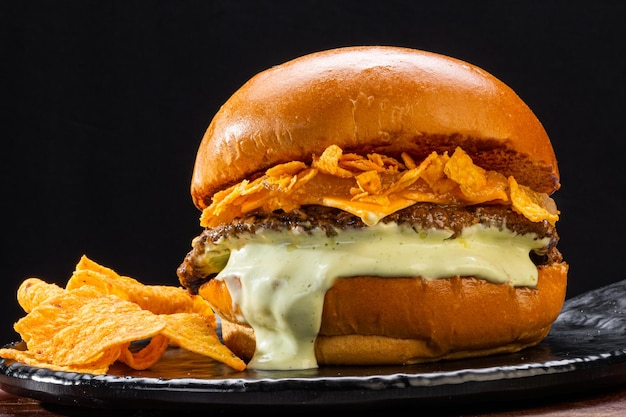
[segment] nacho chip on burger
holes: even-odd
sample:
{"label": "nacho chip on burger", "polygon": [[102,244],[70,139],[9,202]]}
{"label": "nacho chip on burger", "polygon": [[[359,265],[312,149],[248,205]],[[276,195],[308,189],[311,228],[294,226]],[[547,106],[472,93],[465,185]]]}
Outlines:
{"label": "nacho chip on burger", "polygon": [[298,369],[337,364],[406,364],[514,352],[538,344],[548,333],[564,302],[568,267],[557,248],[559,212],[550,195],[561,186],[557,162],[549,137],[537,117],[512,89],[480,68],[450,57],[412,49],[381,46],[340,48],[306,55],[257,74],[230,97],[214,116],[198,149],[191,186],[192,199],[201,212],[200,225],[204,228],[177,271],[182,286],[206,299],[221,319],[224,343],[254,369]]}

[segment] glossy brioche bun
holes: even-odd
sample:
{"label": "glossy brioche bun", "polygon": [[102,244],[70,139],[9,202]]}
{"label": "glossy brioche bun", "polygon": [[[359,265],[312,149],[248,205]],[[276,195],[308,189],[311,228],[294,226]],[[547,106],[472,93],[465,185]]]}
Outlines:
{"label": "glossy brioche bun", "polygon": [[[406,364],[448,359],[483,356],[489,354],[515,352],[538,343],[547,335],[562,306],[565,296],[568,267],[566,263],[556,263],[540,267],[538,285],[535,289],[495,284],[471,277],[439,279],[362,277],[339,278],[325,296],[321,327],[314,347],[319,365],[344,364]],[[210,280],[199,289],[200,296],[210,301],[222,321],[222,335],[225,343],[235,354],[248,361],[255,352],[254,330],[248,325],[238,320],[226,284],[219,280]]]}
{"label": "glossy brioche bun", "polygon": [[377,152],[393,156],[407,150],[416,160],[434,151],[453,151],[458,144],[469,154],[477,165],[515,177],[519,183],[549,194],[559,188],[559,173],[553,148],[541,123],[514,91],[488,73],[468,63],[442,55],[405,48],[378,46],[340,48],[311,54],[271,68],[253,77],[229,98],[212,120],[199,147],[191,184],[191,194],[195,205],[201,209],[209,205],[214,193],[277,164],[296,160],[310,162],[312,154],[320,155],[327,146],[335,144],[347,152]]}

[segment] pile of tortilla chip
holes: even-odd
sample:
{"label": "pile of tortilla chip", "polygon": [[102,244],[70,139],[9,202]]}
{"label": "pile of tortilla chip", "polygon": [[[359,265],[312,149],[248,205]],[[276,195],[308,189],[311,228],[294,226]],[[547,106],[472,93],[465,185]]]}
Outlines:
{"label": "pile of tortilla chip", "polygon": [[206,301],[200,297],[189,293],[181,287],[153,285],[145,285],[132,278],[123,276],[82,256],[65,289],[37,278],[28,278],[19,287],[17,296],[19,304],[28,314],[13,325],[26,344],[26,350],[11,348],[0,349],[0,357],[17,361],[27,365],[69,372],[100,374],[106,373],[112,364],[119,361],[136,370],[147,369],[158,361],[169,346],[176,346],[217,360],[239,371],[245,369],[245,363],[222,344],[216,332],[217,322],[212,310]]}

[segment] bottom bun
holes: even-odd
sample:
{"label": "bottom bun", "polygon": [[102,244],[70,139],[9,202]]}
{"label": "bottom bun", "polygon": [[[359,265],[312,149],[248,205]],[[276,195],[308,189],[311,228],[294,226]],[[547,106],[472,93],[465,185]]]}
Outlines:
{"label": "bottom bun", "polygon": [[[568,267],[565,262],[540,267],[537,288],[514,287],[504,284],[494,284],[484,280],[471,277],[439,279],[369,277],[339,278],[325,296],[321,327],[315,345],[316,358],[319,365],[337,365],[408,364],[513,352],[535,345],[545,338],[562,307],[565,297]],[[222,336],[225,344],[242,359],[249,360],[253,356],[256,344],[253,329],[236,318],[229,293],[224,282],[212,279],[200,288],[200,293],[213,307],[222,320]]]}

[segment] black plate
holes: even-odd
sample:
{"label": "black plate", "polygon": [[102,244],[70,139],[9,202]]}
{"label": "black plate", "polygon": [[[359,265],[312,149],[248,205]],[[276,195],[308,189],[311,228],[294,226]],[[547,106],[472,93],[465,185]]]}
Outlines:
{"label": "black plate", "polygon": [[189,409],[276,406],[294,406],[373,407],[383,404],[466,404],[505,399],[509,401],[577,391],[626,383],[626,296],[626,280],[568,300],[547,338],[537,346],[518,353],[471,359],[407,366],[322,367],[318,369],[295,371],[235,371],[210,359],[179,349],[169,349],[161,361],[149,371],[133,371],[122,365],[113,366],[108,375],[100,376],[52,371],[0,360],[0,387],[8,392],[52,403],[104,408],[162,409],[166,408]]}

